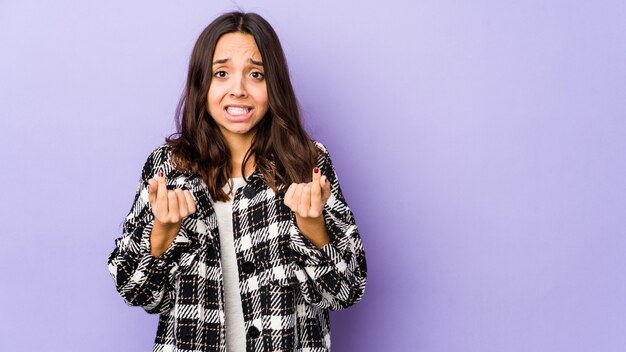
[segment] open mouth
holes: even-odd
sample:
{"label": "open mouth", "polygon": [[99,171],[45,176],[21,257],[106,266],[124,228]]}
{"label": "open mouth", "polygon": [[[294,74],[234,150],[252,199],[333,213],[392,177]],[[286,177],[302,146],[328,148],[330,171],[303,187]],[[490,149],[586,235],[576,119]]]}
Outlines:
{"label": "open mouth", "polygon": [[224,109],[226,113],[225,114],[226,119],[234,123],[243,123],[249,121],[252,116],[253,107],[245,105],[226,105]]}
{"label": "open mouth", "polygon": [[246,115],[253,109],[248,107],[243,107],[227,106],[226,109],[227,113],[232,116],[241,116]]}

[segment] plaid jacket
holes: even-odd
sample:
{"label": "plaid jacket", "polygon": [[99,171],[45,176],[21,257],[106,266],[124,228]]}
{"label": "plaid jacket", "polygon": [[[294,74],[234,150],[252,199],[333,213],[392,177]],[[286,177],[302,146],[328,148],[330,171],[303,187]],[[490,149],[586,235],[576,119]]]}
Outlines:
{"label": "plaid jacket", "polygon": [[[331,195],[324,207],[323,213],[331,242],[319,250],[300,233],[295,221],[295,214],[283,204],[284,193],[276,194],[264,182],[258,170],[249,177],[248,185],[236,191],[233,201],[233,234],[239,272],[239,284],[245,323],[247,351],[296,351],[321,352],[330,350],[330,329],[328,311],[343,309],[359,301],[363,294],[366,282],[366,264],[363,247],[354,218],[344,199],[330,158],[324,146],[316,141],[319,151],[318,166],[331,183]],[[116,288],[127,304],[142,307],[149,313],[160,315],[153,351],[226,351],[225,341],[223,287],[217,221],[205,183],[199,177],[174,170],[170,158],[171,154],[168,145],[162,145],[153,151],[145,163],[132,207],[123,225],[123,235],[115,241],[115,248],[108,259],[108,268],[114,279]],[[158,259],[150,255],[149,237],[154,219],[148,197],[147,181],[159,172],[166,173],[168,185],[187,188],[192,192],[197,204],[197,211],[183,220],[181,229],[168,249]]]}

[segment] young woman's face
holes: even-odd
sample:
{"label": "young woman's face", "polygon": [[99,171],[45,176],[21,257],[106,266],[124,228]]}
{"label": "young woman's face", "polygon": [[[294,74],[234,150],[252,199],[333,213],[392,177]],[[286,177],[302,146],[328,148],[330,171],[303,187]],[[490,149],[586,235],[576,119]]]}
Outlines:
{"label": "young woman's face", "polygon": [[218,41],[216,46],[212,65],[213,75],[207,97],[207,102],[209,113],[219,127],[222,133],[227,140],[240,137],[252,137],[256,126],[267,112],[269,103],[262,59],[254,39],[251,35],[240,33],[229,33],[222,36]]}

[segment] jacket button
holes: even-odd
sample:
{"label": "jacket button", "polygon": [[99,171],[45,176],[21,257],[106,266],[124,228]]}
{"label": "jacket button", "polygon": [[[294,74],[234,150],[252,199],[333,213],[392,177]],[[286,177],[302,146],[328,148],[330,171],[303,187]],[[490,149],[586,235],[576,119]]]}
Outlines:
{"label": "jacket button", "polygon": [[243,189],[243,193],[246,198],[251,199],[255,196],[256,193],[253,187],[249,186],[247,186]]}
{"label": "jacket button", "polygon": [[260,332],[259,329],[254,326],[251,326],[248,330],[248,336],[253,339],[255,339],[259,337],[260,336]]}
{"label": "jacket button", "polygon": [[242,264],[242,268],[243,272],[247,274],[251,274],[254,273],[255,269],[255,267],[254,263],[247,261]]}

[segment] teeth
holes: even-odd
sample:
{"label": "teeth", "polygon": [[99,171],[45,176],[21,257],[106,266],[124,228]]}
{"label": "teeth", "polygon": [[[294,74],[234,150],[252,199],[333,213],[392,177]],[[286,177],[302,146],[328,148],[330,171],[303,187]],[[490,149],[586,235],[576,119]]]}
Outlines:
{"label": "teeth", "polygon": [[248,113],[250,109],[246,108],[234,107],[229,107],[228,106],[227,111],[230,115],[243,115]]}

